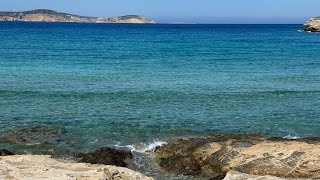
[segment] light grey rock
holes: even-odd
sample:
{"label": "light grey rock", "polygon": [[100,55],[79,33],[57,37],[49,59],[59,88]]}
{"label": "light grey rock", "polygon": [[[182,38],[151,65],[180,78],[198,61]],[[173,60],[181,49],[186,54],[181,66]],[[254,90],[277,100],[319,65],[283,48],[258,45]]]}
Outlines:
{"label": "light grey rock", "polygon": [[316,18],[312,18],[305,23],[305,24],[303,25],[307,27],[303,30],[307,31],[316,32],[320,32],[320,17],[314,17]]}
{"label": "light grey rock", "polygon": [[243,173],[242,173],[235,171],[229,171],[224,179],[225,180],[310,180],[308,179],[299,179],[285,178],[281,178],[273,176],[263,176],[251,175]]}
{"label": "light grey rock", "polygon": [[3,180],[70,180],[153,180],[153,178],[148,177],[140,173],[126,168],[104,165],[95,165],[83,163],[79,163],[58,159],[54,159],[47,155],[16,155],[12,156],[2,156],[0,159],[0,179]]}

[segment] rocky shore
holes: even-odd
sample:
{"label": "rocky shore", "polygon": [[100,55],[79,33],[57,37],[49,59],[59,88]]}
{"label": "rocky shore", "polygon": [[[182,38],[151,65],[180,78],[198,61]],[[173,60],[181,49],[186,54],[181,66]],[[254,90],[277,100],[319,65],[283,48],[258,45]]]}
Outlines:
{"label": "rocky shore", "polygon": [[142,16],[135,15],[131,15],[115,17],[108,18],[102,17],[93,17],[81,16],[72,14],[62,13],[50,10],[44,9],[38,9],[36,10],[27,11],[19,12],[0,12],[0,21],[14,21],[37,22],[70,22],[93,23],[139,23],[137,24],[144,23],[155,23],[154,21],[146,18]]}
{"label": "rocky shore", "polygon": [[[257,135],[242,135],[234,136],[230,136],[213,136],[205,138],[185,139],[176,140],[164,146],[158,148],[155,152],[160,166],[164,169],[171,172],[182,174],[207,177],[213,179],[223,179],[230,171],[236,171],[247,174],[262,176],[266,175],[284,178],[301,178],[320,179],[320,138],[309,138],[297,140],[291,140],[282,138],[268,137]],[[225,179],[232,179],[229,174]],[[273,179],[271,178],[263,178],[266,179]]]}
{"label": "rocky shore", "polygon": [[307,22],[303,25],[307,27],[304,29],[305,31],[316,32],[320,32],[320,17],[317,17],[313,18],[307,21]]}
{"label": "rocky shore", "polygon": [[[208,137],[185,139],[176,139],[149,152],[151,159],[147,162],[157,169],[152,175],[158,179],[158,172],[179,178],[182,174],[186,178],[195,178],[217,180],[234,180],[251,179],[278,180],[303,179],[320,179],[320,138],[308,138],[292,140],[283,138],[258,135],[214,135]],[[54,179],[58,177],[63,180],[70,179],[152,179],[136,171],[127,169],[132,167],[136,154],[127,149],[115,149],[108,147],[104,147],[88,152],[79,152],[75,151],[71,152],[60,150],[57,146],[66,130],[53,125],[35,124],[33,126],[16,129],[11,129],[0,131],[0,143],[10,145],[5,147],[12,147],[14,152],[4,149],[0,150],[0,179],[32,179]],[[22,154],[26,152],[20,150],[21,146],[23,149],[30,148],[27,152],[33,152],[36,154],[48,154],[50,155],[14,155],[15,153]],[[65,155],[70,156],[71,161],[60,160]],[[26,142],[29,146],[23,146]],[[51,154],[56,159],[51,158]]]}

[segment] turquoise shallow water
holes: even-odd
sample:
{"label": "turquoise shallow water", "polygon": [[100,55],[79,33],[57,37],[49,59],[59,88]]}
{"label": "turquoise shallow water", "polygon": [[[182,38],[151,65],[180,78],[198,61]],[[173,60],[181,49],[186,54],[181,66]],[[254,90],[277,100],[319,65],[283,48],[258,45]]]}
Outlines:
{"label": "turquoise shallow water", "polygon": [[300,25],[151,25],[48,23],[9,23],[1,22],[0,28],[0,126],[1,130],[25,127],[34,124],[49,124],[64,128],[66,133],[59,141],[55,142],[58,146],[80,150],[91,150],[102,146],[115,145],[123,146],[139,143],[146,143],[178,137],[186,137],[213,134],[230,133],[234,134],[253,133],[292,137],[320,136],[320,34],[298,32]]}

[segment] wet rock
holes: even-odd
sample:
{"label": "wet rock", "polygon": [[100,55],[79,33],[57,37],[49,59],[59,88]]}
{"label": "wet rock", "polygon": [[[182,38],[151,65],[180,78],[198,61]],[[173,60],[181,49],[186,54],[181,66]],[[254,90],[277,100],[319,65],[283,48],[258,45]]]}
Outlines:
{"label": "wet rock", "polygon": [[174,157],[165,158],[161,159],[160,164],[160,166],[164,168],[165,170],[179,173],[187,175],[193,175],[197,174],[201,171],[201,167],[197,162],[197,161],[192,158],[183,156],[172,156]]}
{"label": "wet rock", "polygon": [[248,174],[263,175],[269,175],[281,177],[302,178],[320,178],[320,142],[319,138],[309,138],[294,140],[256,135],[241,135],[237,136],[213,136],[205,138],[197,138],[186,140],[176,140],[168,144],[158,148],[155,153],[158,158],[159,164],[163,169],[181,174],[190,174],[205,175],[209,177],[216,177],[220,178],[225,176],[228,172],[233,170]]}
{"label": "wet rock", "polygon": [[9,156],[14,155],[14,153],[5,149],[0,149],[0,156]]}
{"label": "wet rock", "polygon": [[129,162],[131,161],[132,157],[132,153],[129,151],[120,150],[114,149],[108,147],[104,147],[100,149],[90,153],[81,153],[76,156],[76,157],[80,159],[80,162],[90,163],[93,164],[97,164],[112,165],[122,167],[126,167]]}

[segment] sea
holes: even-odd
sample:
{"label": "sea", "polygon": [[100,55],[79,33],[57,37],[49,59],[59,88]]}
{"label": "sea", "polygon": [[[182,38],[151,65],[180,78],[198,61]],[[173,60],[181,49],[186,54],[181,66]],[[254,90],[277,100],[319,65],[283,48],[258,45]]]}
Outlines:
{"label": "sea", "polygon": [[[33,141],[14,143],[10,141],[0,141],[0,147],[13,150],[17,152],[35,154],[45,152],[49,143],[63,152],[88,152],[105,146],[131,149],[138,154],[134,167],[139,168],[154,176],[155,170],[146,165],[147,158],[141,158],[142,154],[152,152],[156,146],[161,145],[178,138],[200,137],[221,134],[258,134],[284,137],[293,139],[307,137],[320,136],[320,33],[301,32],[302,25],[260,25],[142,24],[33,23],[26,22],[0,22],[0,126],[1,138],[7,133],[36,126],[54,127],[63,129],[63,134],[49,142]],[[28,132],[23,134],[28,137]]]}

